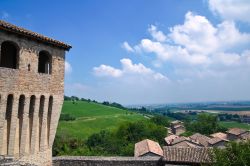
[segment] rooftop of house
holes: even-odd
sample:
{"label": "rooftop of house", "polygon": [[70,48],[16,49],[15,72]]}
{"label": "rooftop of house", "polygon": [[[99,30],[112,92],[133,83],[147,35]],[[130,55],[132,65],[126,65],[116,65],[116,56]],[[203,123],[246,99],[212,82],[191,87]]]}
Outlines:
{"label": "rooftop of house", "polygon": [[174,135],[170,135],[164,138],[164,139],[167,144],[171,144],[171,142],[175,139],[179,137],[180,136]]}
{"label": "rooftop of house", "polygon": [[247,132],[246,130],[239,128],[230,128],[227,132],[227,133],[232,134],[237,136]]}
{"label": "rooftop of house", "polygon": [[208,146],[208,142],[211,138],[208,137],[199,133],[196,133],[191,136],[189,138],[194,141],[199,143],[204,146]]}
{"label": "rooftop of house", "polygon": [[220,142],[224,142],[227,141],[227,140],[216,137],[212,138],[209,140],[208,141],[209,144],[212,145],[216,144]]}
{"label": "rooftop of house", "polygon": [[200,147],[200,145],[196,143],[189,140],[184,140],[184,141],[177,143],[171,146],[176,147],[194,147],[192,148],[196,147]]}
{"label": "rooftop of house", "polygon": [[179,137],[173,140],[171,144],[173,145],[179,143],[183,141],[189,140],[189,138],[182,136],[180,137]]}
{"label": "rooftop of house", "polygon": [[163,152],[159,144],[159,143],[156,142],[148,139],[146,139],[144,140],[139,142],[135,144],[134,155],[136,157],[142,156],[147,153],[151,153],[150,152],[160,156],[163,156]]}
{"label": "rooftop of house", "polygon": [[194,147],[196,148],[188,147],[176,147],[166,146],[163,148],[164,154],[164,159],[166,162],[181,163],[198,163],[196,164],[205,163],[209,163],[211,162],[210,153],[211,148],[203,147]]}
{"label": "rooftop of house", "polygon": [[247,132],[243,133],[240,137],[242,138],[240,139],[246,140],[250,140],[250,132]]}
{"label": "rooftop of house", "polygon": [[180,123],[184,123],[182,121],[176,120],[174,121],[172,121],[171,124],[175,125]]}
{"label": "rooftop of house", "polygon": [[10,32],[15,34],[20,35],[27,38],[38,41],[43,42],[47,44],[49,44],[63,49],[68,50],[72,47],[71,46],[67,44],[62,42],[48,37],[35,32],[33,32],[29,30],[19,27],[10,23],[6,22],[2,20],[0,20],[0,30],[7,31],[5,32]]}
{"label": "rooftop of house", "polygon": [[175,125],[173,128],[177,129],[178,128],[186,128],[182,125]]}
{"label": "rooftop of house", "polygon": [[209,135],[214,138],[216,137],[222,139],[227,140],[227,134],[220,132],[219,132]]}

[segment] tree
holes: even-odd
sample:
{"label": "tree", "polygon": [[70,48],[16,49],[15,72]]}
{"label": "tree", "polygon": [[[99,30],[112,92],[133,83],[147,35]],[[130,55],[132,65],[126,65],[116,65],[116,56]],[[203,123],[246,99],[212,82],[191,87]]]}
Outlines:
{"label": "tree", "polygon": [[152,122],[158,125],[165,126],[163,127],[168,127],[169,126],[169,122],[168,118],[167,118],[163,116],[157,115],[153,117],[149,120]]}
{"label": "tree", "polygon": [[205,113],[200,113],[202,114],[199,114],[196,121],[186,122],[185,125],[188,131],[194,132],[198,132],[202,134],[209,135],[216,132],[223,131],[223,132],[227,129],[222,127],[221,127],[218,122],[217,116]]}
{"label": "tree", "polygon": [[214,149],[212,156],[214,163],[215,166],[229,166],[227,165],[234,166],[246,166],[250,165],[250,141],[246,142],[242,142],[244,141],[238,143],[236,142],[232,142],[226,145],[226,148],[222,149]]}

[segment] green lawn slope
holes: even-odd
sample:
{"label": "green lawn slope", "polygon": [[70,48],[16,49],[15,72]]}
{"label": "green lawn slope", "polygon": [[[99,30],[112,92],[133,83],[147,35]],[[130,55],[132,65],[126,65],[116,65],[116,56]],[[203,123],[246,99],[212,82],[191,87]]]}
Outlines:
{"label": "green lawn slope", "polygon": [[143,115],[112,107],[111,107],[96,103],[83,101],[77,101],[74,105],[72,101],[65,101],[62,110],[62,114],[69,114],[77,118],[73,121],[60,121],[57,130],[57,134],[65,134],[70,137],[85,139],[92,134],[101,131],[99,130],[107,129],[112,130],[116,128],[120,124],[124,122],[131,122],[140,120],[144,119]]}

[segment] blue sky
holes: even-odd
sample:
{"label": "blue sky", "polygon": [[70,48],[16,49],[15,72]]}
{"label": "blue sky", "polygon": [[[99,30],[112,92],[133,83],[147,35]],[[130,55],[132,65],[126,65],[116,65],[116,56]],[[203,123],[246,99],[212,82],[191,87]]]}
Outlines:
{"label": "blue sky", "polygon": [[66,55],[65,94],[94,99],[100,101],[114,101],[124,104],[143,104],[204,101],[250,100],[250,14],[250,0],[194,0],[190,1],[184,0],[104,0],[76,0],[72,1],[60,0],[51,1],[47,0],[40,1],[26,0],[21,1],[15,0],[0,0],[0,18],[17,25],[70,44],[74,47]]}

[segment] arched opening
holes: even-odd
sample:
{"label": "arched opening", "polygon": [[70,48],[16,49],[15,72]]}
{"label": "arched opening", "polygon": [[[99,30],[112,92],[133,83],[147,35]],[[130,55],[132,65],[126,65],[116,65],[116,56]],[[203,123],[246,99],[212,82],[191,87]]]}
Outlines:
{"label": "arched opening", "polygon": [[41,139],[42,129],[43,115],[44,109],[45,97],[42,95],[40,99],[39,115],[39,149],[40,151]]}
{"label": "arched opening", "polygon": [[38,72],[40,73],[51,74],[52,65],[51,64],[51,55],[46,51],[40,51],[38,61]]}
{"label": "arched opening", "polygon": [[16,69],[17,67],[18,58],[18,54],[19,48],[18,50],[17,44],[14,43],[9,41],[6,41],[2,43],[1,46],[0,64],[0,67],[3,67]]}
{"label": "arched opening", "polygon": [[36,98],[33,94],[30,99],[29,114],[29,131],[28,129],[29,133],[29,149],[31,149],[32,134],[33,132],[33,121],[34,117],[35,105]]}
{"label": "arched opening", "polygon": [[23,120],[24,110],[25,100],[25,96],[23,95],[21,95],[19,99],[18,112],[18,117],[17,115],[18,119],[19,125],[18,131],[19,129],[19,138],[18,136],[19,142],[19,151],[20,153],[21,142],[22,132]]}
{"label": "arched opening", "polygon": [[13,102],[13,96],[11,93],[9,96],[8,94],[7,101],[6,110],[5,119],[7,123],[7,134],[6,132],[7,136],[7,140],[6,138],[7,142],[6,142],[7,144],[7,154],[9,154],[9,147],[8,149],[10,142],[10,135],[11,119],[12,114]]}
{"label": "arched opening", "polygon": [[48,147],[49,145],[50,133],[51,119],[52,112],[53,102],[53,98],[51,95],[49,98],[48,112],[47,123],[47,135]]}

